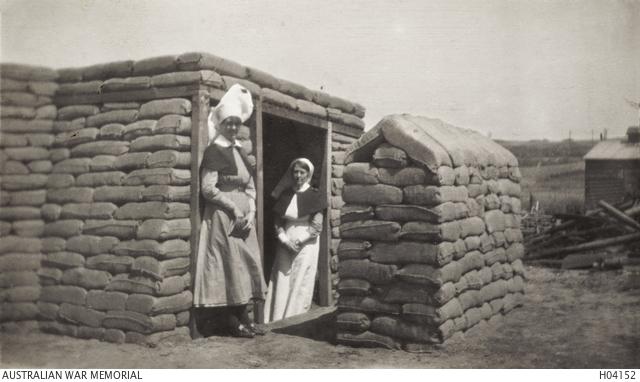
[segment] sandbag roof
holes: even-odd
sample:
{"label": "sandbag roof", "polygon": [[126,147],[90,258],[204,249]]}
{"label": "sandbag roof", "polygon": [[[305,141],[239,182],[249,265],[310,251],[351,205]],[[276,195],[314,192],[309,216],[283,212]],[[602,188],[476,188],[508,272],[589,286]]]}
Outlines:
{"label": "sandbag roof", "polygon": [[518,162],[515,156],[505,148],[490,139],[475,131],[451,125],[438,119],[406,114],[395,114],[386,116],[371,129],[363,134],[348,150],[345,157],[345,162],[369,162],[374,150],[383,142],[387,142],[406,151],[407,155],[416,162],[422,164],[435,173],[440,166],[458,167],[462,165],[478,167],[494,166],[498,167],[509,166],[518,166]]}
{"label": "sandbag roof", "polygon": [[[313,90],[288,80],[276,77],[259,69],[243,65],[234,61],[206,52],[188,52],[183,54],[152,57],[139,60],[126,60],[96,64],[84,67],[63,68],[55,71],[51,70],[53,78],[61,83],[75,83],[107,80],[113,78],[132,78],[150,76],[173,72],[188,71],[210,70],[217,73],[225,79],[234,80],[243,84],[253,93],[258,93],[261,88],[271,90],[266,92],[267,97],[273,95],[273,91],[292,97],[296,100],[308,101],[324,107],[339,110],[344,113],[353,114],[360,118],[364,117],[365,109],[361,104],[328,94],[319,90]],[[19,64],[2,64],[2,70],[10,70]]]}

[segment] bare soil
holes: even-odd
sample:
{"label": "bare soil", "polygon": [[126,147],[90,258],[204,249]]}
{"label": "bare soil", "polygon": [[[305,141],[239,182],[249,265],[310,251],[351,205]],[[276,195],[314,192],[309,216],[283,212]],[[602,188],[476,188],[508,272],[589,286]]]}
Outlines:
{"label": "bare soil", "polygon": [[180,343],[165,343],[153,349],[129,344],[121,345],[42,334],[0,334],[0,367],[97,368],[422,368],[640,368],[640,289],[624,289],[627,275],[621,271],[563,271],[529,266],[525,306],[512,311],[499,323],[491,325],[484,323],[452,338],[444,345],[428,353],[419,354],[379,349],[351,348],[333,344],[334,332],[331,324],[334,313],[330,312],[310,321],[274,330],[265,336],[252,340],[223,337],[215,337]]}

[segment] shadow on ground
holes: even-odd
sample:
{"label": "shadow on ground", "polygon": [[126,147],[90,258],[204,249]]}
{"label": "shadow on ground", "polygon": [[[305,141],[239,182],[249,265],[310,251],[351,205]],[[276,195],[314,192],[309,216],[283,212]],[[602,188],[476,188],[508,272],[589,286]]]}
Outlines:
{"label": "shadow on ground", "polygon": [[285,326],[271,329],[273,333],[284,334],[301,337],[318,341],[326,342],[331,344],[335,344],[336,332],[335,324],[336,314],[336,310],[331,310],[333,311],[326,312],[312,319],[306,321],[287,324]]}

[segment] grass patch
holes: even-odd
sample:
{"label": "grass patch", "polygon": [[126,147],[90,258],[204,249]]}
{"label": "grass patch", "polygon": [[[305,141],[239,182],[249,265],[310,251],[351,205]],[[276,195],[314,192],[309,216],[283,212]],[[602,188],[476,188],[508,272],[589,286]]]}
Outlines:
{"label": "grass patch", "polygon": [[543,140],[517,141],[505,141],[497,140],[496,142],[511,151],[518,159],[520,166],[525,167],[540,165],[564,164],[583,160],[582,157],[599,141],[565,139],[564,141],[554,142]]}
{"label": "grass patch", "polygon": [[532,204],[538,202],[540,209],[549,214],[562,213],[582,213],[584,206],[584,161],[571,163],[543,166],[523,167],[520,169],[523,176],[522,184],[522,197],[523,207],[530,211]]}

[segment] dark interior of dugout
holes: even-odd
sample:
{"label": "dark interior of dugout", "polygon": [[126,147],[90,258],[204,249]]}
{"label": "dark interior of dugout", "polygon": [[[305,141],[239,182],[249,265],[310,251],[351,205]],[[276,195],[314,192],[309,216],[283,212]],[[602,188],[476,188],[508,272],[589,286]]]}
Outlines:
{"label": "dark interior of dugout", "polygon": [[[263,192],[264,230],[263,253],[265,278],[268,284],[275,257],[278,241],[275,231],[273,209],[276,200],[270,194],[287,170],[289,165],[295,158],[304,157],[310,160],[315,168],[312,180],[311,186],[319,189],[325,198],[328,191],[326,186],[323,186],[326,175],[326,151],[325,146],[327,130],[294,121],[267,114],[265,114],[263,121],[263,175],[264,183]],[[319,266],[314,289],[313,303],[318,304],[318,278],[320,271]],[[319,257],[320,261],[328,255],[327,249],[321,246]],[[331,233],[323,231],[320,239],[324,242]]]}

